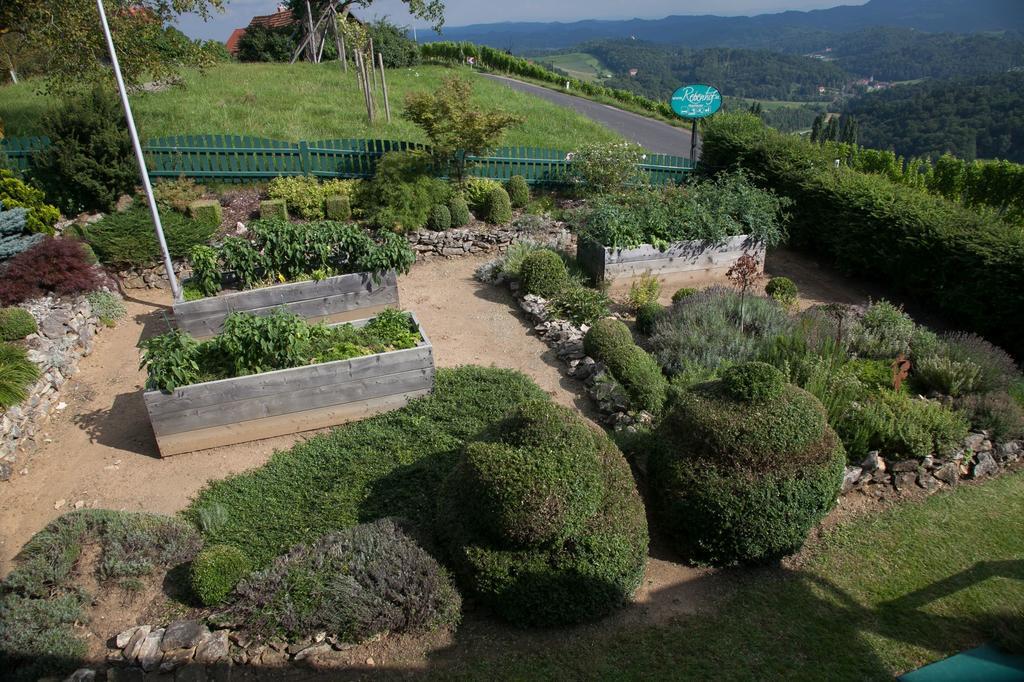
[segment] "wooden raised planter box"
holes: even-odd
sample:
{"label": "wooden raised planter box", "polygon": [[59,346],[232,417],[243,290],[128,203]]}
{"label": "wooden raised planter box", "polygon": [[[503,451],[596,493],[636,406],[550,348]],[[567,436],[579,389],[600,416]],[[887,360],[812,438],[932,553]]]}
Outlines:
{"label": "wooden raised planter box", "polygon": [[[420,329],[422,342],[415,348],[180,387],[171,393],[153,390],[144,392],[144,400],[162,457],[335,426],[402,407],[412,399],[428,394],[433,389],[435,369],[432,346],[414,314],[409,313]],[[356,328],[365,325],[370,319],[351,322]]]}
{"label": "wooden raised planter box", "polygon": [[397,275],[393,270],[375,277],[368,273],[341,275],[320,280],[289,283],[225,294],[194,301],[174,302],[173,309],[176,327],[198,339],[205,339],[219,334],[228,315],[240,311],[258,315],[268,314],[281,307],[311,322],[336,323],[371,317],[389,307],[399,307]]}
{"label": "wooden raised planter box", "polygon": [[746,236],[730,237],[721,244],[711,244],[700,241],[676,242],[663,251],[652,245],[645,245],[632,249],[623,249],[606,247],[590,242],[580,242],[577,248],[577,257],[580,264],[596,282],[610,281],[614,290],[625,287],[645,273],[649,273],[666,284],[681,286],[709,279],[722,279],[740,257],[747,253],[756,257],[763,272],[766,249],[764,244]]}

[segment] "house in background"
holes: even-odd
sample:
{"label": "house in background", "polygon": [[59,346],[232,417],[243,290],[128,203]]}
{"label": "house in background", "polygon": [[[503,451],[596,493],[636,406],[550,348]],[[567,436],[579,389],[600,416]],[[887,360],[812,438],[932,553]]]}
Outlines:
{"label": "house in background", "polygon": [[[227,49],[232,56],[237,56],[240,42],[247,30],[257,26],[269,29],[278,29],[287,28],[297,25],[299,20],[292,11],[283,5],[278,5],[275,14],[254,16],[247,27],[235,29],[226,42]],[[348,14],[348,20],[357,23],[361,23],[355,16]]]}

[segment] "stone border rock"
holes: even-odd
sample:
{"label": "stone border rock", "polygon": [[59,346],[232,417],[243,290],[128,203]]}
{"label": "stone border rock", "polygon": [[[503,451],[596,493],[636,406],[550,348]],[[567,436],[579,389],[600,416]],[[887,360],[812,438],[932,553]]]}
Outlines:
{"label": "stone border rock", "polygon": [[33,314],[38,326],[38,333],[27,336],[24,341],[29,359],[39,367],[41,378],[30,388],[28,398],[0,415],[0,481],[10,480],[20,456],[29,455],[38,448],[42,430],[54,413],[65,409],[66,404],[60,400],[61,389],[68,379],[76,373],[80,359],[91,354],[96,335],[103,326],[85,296],[66,298],[47,297],[27,302],[20,306]]}
{"label": "stone border rock", "polygon": [[495,227],[483,225],[438,232],[423,229],[406,234],[408,242],[418,255],[426,260],[435,256],[454,258],[480,254],[504,252],[511,244],[522,241],[532,241],[571,250],[575,247],[575,236],[569,231],[564,223],[536,216],[524,215],[517,217],[508,227]]}

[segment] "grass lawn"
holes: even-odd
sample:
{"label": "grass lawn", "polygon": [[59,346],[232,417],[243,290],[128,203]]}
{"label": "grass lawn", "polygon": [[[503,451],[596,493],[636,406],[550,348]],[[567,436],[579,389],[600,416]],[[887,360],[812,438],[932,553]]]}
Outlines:
{"label": "grass lawn", "polygon": [[[222,64],[202,73],[186,73],[187,87],[156,93],[134,94],[132,102],[143,139],[178,134],[223,134],[254,135],[289,141],[343,138],[374,138],[426,141],[418,128],[400,116],[405,93],[433,90],[451,70],[436,65],[404,70],[393,70],[387,73],[394,117],[389,125],[382,118],[372,127],[367,123],[364,103],[357,90],[355,71],[343,76],[336,62],[317,65],[301,63],[295,65],[275,64]],[[569,110],[524,93],[515,92],[501,84],[460,69],[459,73],[473,80],[477,103],[519,115],[525,122],[506,133],[504,145],[571,149],[583,142],[620,140],[618,134]],[[8,137],[40,134],[40,118],[50,102],[35,93],[33,82],[0,88],[0,109]]]}
{"label": "grass lawn", "polygon": [[[462,661],[442,674],[469,679],[548,679],[883,680],[992,639],[993,615],[1013,606],[1018,630],[1024,622],[1024,475],[1020,473],[917,503],[908,503],[882,514],[843,525],[816,544],[798,569],[735,570],[705,578],[719,583],[727,594],[709,614],[685,617],[667,626],[638,628],[611,635],[553,637],[544,652],[526,657]],[[673,589],[653,598],[674,599]]]}
{"label": "grass lawn", "polygon": [[599,82],[605,80],[605,75],[611,72],[595,57],[587,53],[571,53],[554,55],[543,59],[577,79],[590,82]]}

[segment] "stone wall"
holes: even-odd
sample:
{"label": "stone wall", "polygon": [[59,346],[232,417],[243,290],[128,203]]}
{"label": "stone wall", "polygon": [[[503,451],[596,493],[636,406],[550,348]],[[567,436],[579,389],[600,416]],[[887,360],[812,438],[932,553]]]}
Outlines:
{"label": "stone wall", "polygon": [[575,249],[575,237],[563,223],[525,214],[506,227],[494,227],[483,225],[461,229],[454,229],[442,232],[423,230],[407,233],[407,239],[420,258],[427,259],[434,256],[453,258],[479,254],[497,254],[505,251],[511,244],[521,241],[531,241],[570,250]]}
{"label": "stone wall", "polygon": [[102,326],[85,296],[70,298],[42,298],[21,305],[33,314],[38,324],[38,332],[25,338],[28,358],[39,367],[41,378],[30,388],[28,398],[20,404],[10,408],[0,416],[0,480],[5,481],[11,477],[19,458],[31,453],[39,444],[42,430],[53,414],[62,411],[67,406],[60,399],[61,390],[66,381],[77,372],[79,360],[92,352],[95,337]]}
{"label": "stone wall", "polygon": [[[143,268],[132,268],[114,273],[126,290],[151,289],[170,290],[170,284],[166,273],[166,269],[162,264],[153,267]],[[172,262],[174,271],[180,284],[191,276],[191,267],[184,261]]]}

